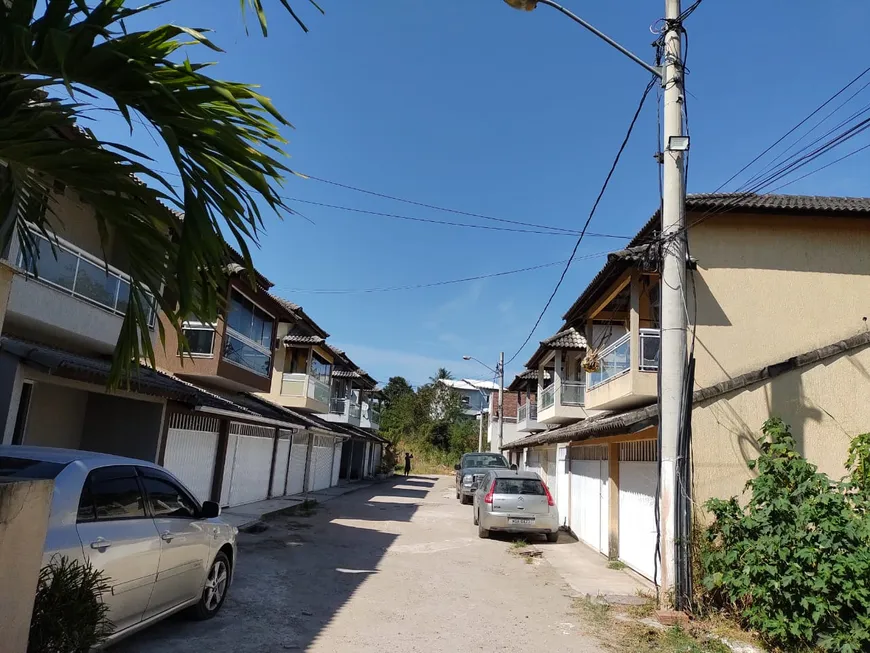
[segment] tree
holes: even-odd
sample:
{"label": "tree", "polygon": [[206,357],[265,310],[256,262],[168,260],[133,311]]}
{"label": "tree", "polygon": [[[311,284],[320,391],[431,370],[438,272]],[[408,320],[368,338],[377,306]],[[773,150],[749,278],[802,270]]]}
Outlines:
{"label": "tree", "polygon": [[[136,8],[125,7],[125,0],[0,1],[0,162],[0,247],[5,249],[17,234],[25,257],[38,264],[34,237],[26,226],[28,222],[47,236],[47,203],[54,182],[63,183],[94,209],[104,244],[112,231],[130,261],[131,298],[116,348],[112,380],[115,384],[144,357],[155,364],[147,321],[153,303],[180,333],[182,319],[192,314],[208,322],[215,318],[224,295],[228,249],[220,230],[225,229],[242,255],[250,278],[254,272],[247,241],[256,241],[264,226],[262,210],[291,212],[278,193],[284,176],[292,172],[282,162],[284,140],[277,127],[289,124],[272,105],[249,85],[209,77],[205,65],[180,56],[194,45],[220,51],[201,31],[168,24],[150,30],[127,32],[124,23],[170,1],[162,0]],[[122,144],[104,141],[80,127],[92,112],[104,110],[99,99],[106,98],[134,130],[134,122],[147,124],[165,145],[180,178],[176,188],[155,170],[142,152]],[[261,0],[247,0],[266,35],[266,22]],[[286,0],[279,0],[303,28],[307,30]]]}
{"label": "tree", "polygon": [[435,376],[430,378],[433,383],[440,380],[451,380],[454,378],[451,372],[444,367],[440,367],[437,371]]}
{"label": "tree", "polygon": [[394,377],[390,377],[387,384],[383,389],[386,405],[389,405],[400,397],[402,397],[413,393],[414,391],[412,387],[404,377],[398,376]]}

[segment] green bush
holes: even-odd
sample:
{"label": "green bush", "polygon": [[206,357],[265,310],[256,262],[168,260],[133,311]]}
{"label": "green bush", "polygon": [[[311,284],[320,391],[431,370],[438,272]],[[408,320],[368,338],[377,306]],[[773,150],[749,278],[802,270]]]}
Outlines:
{"label": "green bush", "polygon": [[870,650],[870,524],[866,486],[859,481],[865,469],[866,438],[858,438],[852,448],[849,464],[854,470],[851,478],[842,482],[834,482],[798,453],[789,428],[777,417],[764,422],[760,457],[749,466],[757,470],[757,477],[748,482],[746,488],[751,494],[747,506],[742,508],[735,497],[728,500],[711,499],[705,505],[717,519],[706,532],[701,552],[703,580],[708,599],[714,606],[732,611],[745,626],[757,631],[771,644],[792,651],[810,647],[847,653]]}
{"label": "green bush", "polygon": [[111,591],[101,571],[95,569],[88,563],[83,563],[56,555],[40,572],[29,634],[28,653],[86,653],[94,646],[102,642],[113,631],[113,625],[108,618],[108,607],[101,600],[102,593]]}

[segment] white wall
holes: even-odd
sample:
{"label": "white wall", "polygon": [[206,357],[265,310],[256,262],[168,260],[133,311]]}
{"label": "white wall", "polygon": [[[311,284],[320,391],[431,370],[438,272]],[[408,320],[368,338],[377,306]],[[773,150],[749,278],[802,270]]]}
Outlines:
{"label": "white wall", "polygon": [[[515,422],[506,419],[504,423],[503,438],[503,444],[505,445],[527,434],[519,433]],[[500,453],[499,445],[499,426],[498,421],[489,421],[488,432],[488,436],[490,445],[489,452]]]}

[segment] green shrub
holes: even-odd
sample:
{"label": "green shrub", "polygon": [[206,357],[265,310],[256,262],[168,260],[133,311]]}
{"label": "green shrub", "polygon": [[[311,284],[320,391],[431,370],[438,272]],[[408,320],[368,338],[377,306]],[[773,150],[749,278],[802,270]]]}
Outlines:
{"label": "green shrub", "polygon": [[[770,643],[790,651],[815,646],[827,651],[854,652],[870,650],[870,520],[867,516],[868,498],[863,486],[850,480],[835,483],[799,454],[789,428],[777,417],[764,422],[760,457],[749,466],[757,470],[757,477],[748,482],[746,488],[751,494],[746,508],[741,507],[735,497],[727,500],[712,499],[705,504],[717,519],[707,531],[701,552],[704,586],[713,605],[732,611],[744,625],[759,632]],[[859,468],[852,478],[863,477],[864,465],[860,450],[850,461],[850,467]]]}
{"label": "green shrub", "polygon": [[40,572],[29,634],[28,653],[87,653],[92,647],[101,642],[113,631],[113,625],[107,616],[108,608],[101,600],[102,593],[111,591],[109,586],[101,571],[95,569],[88,563],[83,563],[56,555]]}

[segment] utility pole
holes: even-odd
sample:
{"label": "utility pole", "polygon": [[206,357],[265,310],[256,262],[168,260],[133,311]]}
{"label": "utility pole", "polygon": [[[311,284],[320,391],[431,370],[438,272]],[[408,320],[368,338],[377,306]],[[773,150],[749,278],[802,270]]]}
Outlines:
{"label": "utility pole", "polygon": [[499,373],[499,391],[498,400],[499,422],[499,453],[501,452],[503,444],[504,424],[504,352],[501,352],[497,369]]}
{"label": "utility pole", "polygon": [[479,420],[479,438],[478,451],[483,453],[483,446],[484,416],[487,414],[482,410],[478,414]]}
{"label": "utility pole", "polygon": [[666,0],[663,72],[664,101],[663,166],[663,193],[661,213],[661,233],[664,244],[661,292],[660,413],[659,425],[660,471],[660,492],[659,499],[660,521],[660,605],[667,600],[668,590],[674,586],[675,525],[677,443],[684,415],[682,404],[687,362],[686,244],[684,200],[685,196],[684,155],[688,145],[683,136],[684,77],[681,48],[681,0]]}

